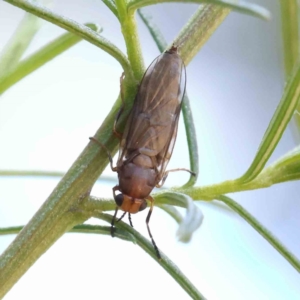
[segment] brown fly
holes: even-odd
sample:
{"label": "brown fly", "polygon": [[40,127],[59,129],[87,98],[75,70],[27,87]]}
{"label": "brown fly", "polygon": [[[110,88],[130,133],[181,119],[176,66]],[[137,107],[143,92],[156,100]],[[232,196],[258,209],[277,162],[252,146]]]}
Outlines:
{"label": "brown fly", "polygon": [[[112,234],[117,213],[119,208],[125,212],[120,219],[127,213],[132,227],[130,215],[143,210],[148,206],[146,200],[150,201],[151,205],[146,219],[146,223],[149,235],[158,257],[160,259],[160,254],[151,233],[149,226],[149,221],[152,213],[154,200],[150,195],[154,187],[160,187],[164,184],[169,172],[183,170],[194,173],[186,169],[175,169],[166,171],[167,165],[171,157],[177,134],[178,122],[185,90],[186,78],[185,66],[181,58],[177,53],[177,48],[173,46],[171,49],[158,56],[150,65],[144,75],[139,87],[132,110],[130,114],[123,134],[116,133],[120,138],[120,148],[117,166],[113,168],[111,156],[109,154],[112,170],[118,172],[119,184],[113,188],[114,199],[117,205],[112,222]],[[120,115],[119,113],[115,123],[115,127]],[[116,194],[117,190],[121,193]]]}

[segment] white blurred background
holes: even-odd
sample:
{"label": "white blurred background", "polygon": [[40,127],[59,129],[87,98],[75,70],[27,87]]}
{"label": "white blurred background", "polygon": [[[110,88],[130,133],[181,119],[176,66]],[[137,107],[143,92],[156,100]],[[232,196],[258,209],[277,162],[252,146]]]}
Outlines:
{"label": "white blurred background", "polygon": [[[259,0],[251,1],[269,8],[273,19],[269,22],[232,12],[187,68],[187,88],[196,122],[200,161],[199,185],[207,185],[238,177],[244,173],[252,161],[264,133],[282,95],[284,83],[279,1]],[[109,55],[89,43],[83,41],[20,82],[0,96],[0,169],[66,171],[78,156],[111,108],[119,92],[120,65]],[[204,216],[204,222],[188,245],[176,241],[176,223],[157,207],[151,217],[151,229],[159,248],[169,256],[208,299],[300,299],[299,274],[257,233],[237,215],[210,203],[198,202]],[[6,300],[23,299],[161,299],[165,298],[184,299],[190,298],[165,271],[137,246],[117,239],[97,235],[65,234],[50,250],[39,259],[6,296]],[[299,181],[276,185],[264,190],[237,193],[229,195],[255,216],[300,259],[300,216]],[[27,223],[56,185],[59,179],[37,178],[0,177],[0,227],[21,225]],[[125,47],[117,20],[101,1],[89,0],[55,1],[52,9],[81,23],[96,22],[104,28],[103,35],[125,52]],[[169,43],[196,9],[198,5],[186,4],[166,4],[148,7],[145,11],[151,14]],[[4,47],[24,15],[24,11],[0,1],[0,49]],[[65,31],[45,21],[25,55],[32,53]],[[169,167],[188,167],[189,163],[183,123],[180,123],[178,139]],[[139,31],[146,67],[159,53],[143,22],[138,18]],[[273,162],[296,145],[289,127],[268,163]],[[148,237],[145,222],[147,210],[132,217],[135,228]],[[181,185],[189,178],[185,171],[169,175],[166,186]],[[111,186],[97,183],[92,192],[95,196],[112,197]],[[0,241],[0,252],[4,251],[15,236],[1,236]],[[108,167],[104,174],[116,177]]]}

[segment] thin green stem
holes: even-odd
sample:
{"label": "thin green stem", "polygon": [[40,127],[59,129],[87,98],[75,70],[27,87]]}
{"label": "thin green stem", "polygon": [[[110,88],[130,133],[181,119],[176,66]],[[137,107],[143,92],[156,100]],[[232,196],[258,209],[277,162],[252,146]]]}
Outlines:
{"label": "thin green stem", "polygon": [[126,2],[123,0],[116,0],[115,2],[118,12],[121,29],[126,45],[128,58],[131,66],[134,77],[139,83],[145,71],[143,60],[138,34],[136,21],[135,20],[134,13],[129,13],[127,9]]}
{"label": "thin green stem", "polygon": [[[23,60],[17,65],[15,69],[5,75],[0,77],[0,95],[13,85],[48,62],[79,42],[83,39],[82,38],[72,33],[66,33],[59,37],[42,48],[27,58]],[[99,32],[102,30],[93,24],[87,24],[85,25],[95,31]]]}
{"label": "thin green stem", "polygon": [[284,56],[284,60],[286,77],[290,76],[299,58],[299,8],[297,0],[290,0],[288,1],[284,0],[280,0],[280,5],[282,33],[283,40]]}
{"label": "thin green stem", "polygon": [[156,206],[163,210],[167,213],[179,224],[182,222],[183,218],[179,211],[173,206],[165,204],[156,204]]}
{"label": "thin green stem", "polygon": [[[79,233],[98,234],[110,236],[111,234],[111,226],[90,225],[88,224],[80,224],[82,225],[77,225],[72,228],[67,232],[70,233]],[[23,226],[13,226],[15,227],[0,228],[0,236],[3,235],[8,235],[17,234],[25,227]],[[135,243],[135,240],[133,236],[126,231],[120,229],[115,232],[114,237],[116,237],[126,241],[130,241],[134,243]]]}
{"label": "thin green stem", "polygon": [[249,168],[242,177],[238,179],[241,183],[245,183],[250,181],[254,179],[263,169],[268,160],[276,147],[282,136],[299,102],[300,96],[300,64],[298,64],[293,75],[288,82],[286,86],[284,94],[271,120],[262,140],[255,157],[252,163]]}
{"label": "thin green stem", "polygon": [[[85,200],[95,182],[108,163],[107,152],[94,142],[90,142],[88,146],[84,149],[82,153],[51,194],[40,209],[15,239],[9,247],[0,257],[0,298],[4,296],[14,284],[49,247],[65,232],[74,226],[85,221],[89,216],[79,212],[84,208]],[[112,128],[119,105],[119,100],[114,106],[95,136],[97,140],[108,148],[113,153],[116,151],[118,142],[109,128]],[[123,123],[126,116],[126,111],[119,122]],[[134,97],[133,91],[128,97]],[[131,91],[127,89],[127,94]]]}
{"label": "thin green stem", "polygon": [[236,212],[245,220],[260,234],[287,260],[299,273],[300,271],[300,262],[282,243],[268,230],[255,218],[240,205],[230,198],[223,195],[218,197],[215,199],[219,200],[223,202]]}
{"label": "thin green stem", "polygon": [[[158,260],[152,244],[145,238],[134,229],[125,223],[121,221],[116,223],[116,227],[126,231],[135,237],[137,246],[139,246],[148,254],[163,268],[167,271],[170,275],[188,294],[192,299],[205,299],[204,297],[197,289],[189,280],[171,260],[160,250],[160,252],[162,259]],[[95,217],[103,220],[109,223],[112,221],[112,216],[105,214],[96,212],[92,215]]]}
{"label": "thin green stem", "polygon": [[[284,0],[280,0],[281,21],[283,42],[285,71],[286,78],[288,78],[292,72],[296,64],[299,59],[299,45],[300,41],[299,32],[299,0],[290,0],[288,1]],[[300,138],[300,114],[295,114],[293,118],[298,132],[297,131],[298,142]],[[300,103],[297,108],[300,112]]]}
{"label": "thin green stem", "polygon": [[0,61],[1,71],[0,76],[3,76],[4,72],[7,74],[13,70],[16,66],[31,42],[33,38],[40,28],[42,24],[42,20],[33,15],[26,13],[25,15],[7,44],[1,52],[0,55]]}
{"label": "thin green stem", "polygon": [[151,5],[161,3],[169,3],[174,2],[183,3],[211,4],[215,6],[218,6],[222,8],[231,9],[235,10],[235,11],[247,14],[264,19],[265,20],[270,20],[270,12],[264,8],[258,5],[241,1],[216,0],[185,0],[187,1],[179,0],[128,0],[128,4],[127,6],[129,11],[134,11],[140,8]]}
{"label": "thin green stem", "polygon": [[5,1],[35,15],[50,22],[75,34],[105,51],[117,60],[121,65],[127,77],[132,77],[132,73],[130,65],[126,56],[114,45],[109,41],[94,31],[84,25],[77,22],[66,17],[60,15],[52,11],[45,7],[27,0],[3,0]]}
{"label": "thin green stem", "polygon": [[114,1],[112,0],[102,0],[103,3],[111,10],[114,15],[118,18],[118,12]]}
{"label": "thin green stem", "polygon": [[200,6],[190,19],[182,29],[174,41],[173,40],[174,44],[178,46],[179,53],[187,66],[193,58],[207,41],[219,26],[220,26],[231,11],[229,8],[225,8],[221,6],[217,6],[212,4],[208,4],[203,6]]}

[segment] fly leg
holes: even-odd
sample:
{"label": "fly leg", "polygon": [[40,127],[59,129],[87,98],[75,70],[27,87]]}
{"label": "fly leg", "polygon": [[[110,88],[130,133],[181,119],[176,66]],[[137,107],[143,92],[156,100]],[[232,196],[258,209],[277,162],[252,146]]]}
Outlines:
{"label": "fly leg", "polygon": [[122,103],[120,108],[115,118],[115,120],[113,128],[113,132],[120,140],[122,136],[123,135],[119,133],[116,128],[117,124],[118,121],[123,111],[125,106],[124,98],[124,90],[122,84],[124,77],[124,72],[123,72],[120,78],[120,95]]}
{"label": "fly leg", "polygon": [[161,178],[161,183],[159,183],[155,186],[158,188],[162,187],[167,177],[170,172],[182,171],[186,171],[190,173],[191,175],[196,176],[196,173],[195,173],[188,169],[184,168],[176,168],[178,169],[173,169],[166,171],[163,175],[162,180]]}
{"label": "fly leg", "polygon": [[93,137],[89,137],[90,140],[96,143],[102,147],[106,152],[108,156],[110,163],[110,164],[112,171],[117,172],[118,168],[113,166],[113,160],[109,150],[108,149],[105,145],[101,143],[96,139]]}
{"label": "fly leg", "polygon": [[149,236],[150,236],[151,240],[152,243],[157,256],[159,260],[161,260],[161,256],[158,248],[154,240],[150,230],[149,223],[151,215],[153,210],[153,206],[154,200],[151,196],[147,196],[149,197],[145,198],[151,202],[151,205],[146,219],[146,223]]}
{"label": "fly leg", "polygon": [[128,219],[131,227],[133,227],[133,224],[131,219],[131,215],[132,214],[128,213]]}
{"label": "fly leg", "polygon": [[111,228],[110,233],[111,231],[111,236],[114,237],[115,226],[114,228],[114,226],[118,210],[118,206],[116,206],[115,212],[111,222]]}

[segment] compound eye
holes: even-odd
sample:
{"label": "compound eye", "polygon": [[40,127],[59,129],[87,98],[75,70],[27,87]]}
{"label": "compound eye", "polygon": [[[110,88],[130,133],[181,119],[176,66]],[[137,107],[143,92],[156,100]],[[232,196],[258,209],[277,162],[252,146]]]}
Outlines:
{"label": "compound eye", "polygon": [[117,196],[116,194],[115,200],[116,204],[120,207],[122,206],[124,198],[123,194],[118,194]]}
{"label": "compound eye", "polygon": [[147,206],[147,202],[144,200],[142,204],[140,205],[139,210],[140,211],[144,210]]}

